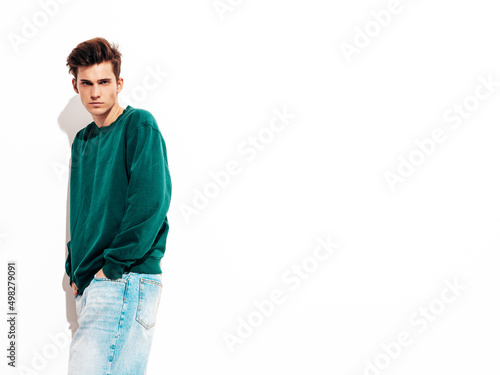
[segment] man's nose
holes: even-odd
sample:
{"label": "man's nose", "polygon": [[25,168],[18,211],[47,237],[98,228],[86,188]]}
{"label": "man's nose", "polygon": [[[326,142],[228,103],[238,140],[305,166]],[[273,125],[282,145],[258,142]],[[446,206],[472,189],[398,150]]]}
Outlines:
{"label": "man's nose", "polygon": [[98,87],[98,85],[93,85],[91,93],[91,98],[94,100],[100,97],[100,91]]}

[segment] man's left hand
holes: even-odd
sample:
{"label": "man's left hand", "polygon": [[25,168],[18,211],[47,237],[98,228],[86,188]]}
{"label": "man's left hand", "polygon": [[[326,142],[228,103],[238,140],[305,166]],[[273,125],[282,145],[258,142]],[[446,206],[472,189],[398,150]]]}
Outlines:
{"label": "man's left hand", "polygon": [[95,277],[98,277],[107,278],[107,277],[104,273],[102,269],[100,269],[95,275]]}

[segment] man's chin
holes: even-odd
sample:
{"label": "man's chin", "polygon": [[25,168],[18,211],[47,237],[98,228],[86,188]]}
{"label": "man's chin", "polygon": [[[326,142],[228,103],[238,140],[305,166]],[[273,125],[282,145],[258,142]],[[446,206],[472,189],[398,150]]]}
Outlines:
{"label": "man's chin", "polygon": [[87,109],[90,114],[94,116],[100,116],[104,115],[108,113],[110,109],[104,106],[95,107],[93,106],[88,106]]}

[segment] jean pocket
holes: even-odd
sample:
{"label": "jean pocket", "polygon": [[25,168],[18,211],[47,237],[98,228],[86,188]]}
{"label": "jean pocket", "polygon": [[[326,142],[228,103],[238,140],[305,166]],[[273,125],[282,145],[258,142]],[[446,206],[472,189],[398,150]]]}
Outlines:
{"label": "jean pocket", "polygon": [[160,301],[162,289],[162,285],[159,281],[142,278],[141,277],[139,291],[139,300],[136,321],[147,329],[154,327],[158,308]]}

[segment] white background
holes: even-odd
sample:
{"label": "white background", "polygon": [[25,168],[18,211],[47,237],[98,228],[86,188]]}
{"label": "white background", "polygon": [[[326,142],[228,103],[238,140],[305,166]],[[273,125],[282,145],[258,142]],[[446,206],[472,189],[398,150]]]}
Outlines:
{"label": "white background", "polygon": [[[404,374],[498,374],[499,333],[498,272],[500,233],[499,123],[500,117],[500,25],[495,1],[401,0],[396,13],[387,18],[388,1],[272,0],[220,1],[229,8],[220,15],[211,1],[70,1],[46,8],[50,0],[3,2],[0,13],[2,59],[0,161],[0,282],[2,374],[65,374],[68,359],[70,326],[75,312],[64,269],[69,231],[69,154],[74,135],[91,121],[72,89],[65,62],[69,53],[80,42],[99,35],[119,44],[123,56],[122,75],[126,84],[119,103],[147,109],[156,117],[166,142],[173,187],[166,255],[162,264],[165,281],[147,374],[315,374],[319,375]],[[24,369],[18,372],[7,368],[7,261],[17,261],[17,365]],[[203,191],[230,160],[236,160],[242,169],[197,213],[187,218],[180,210],[193,204],[196,191]],[[237,148],[251,136],[262,136],[276,112],[285,109],[296,117],[249,161]],[[223,337],[237,334],[239,325],[260,315],[253,302],[269,299],[273,290],[281,290],[284,299],[231,349]],[[311,263],[318,237],[338,242],[338,248],[324,261]],[[411,154],[419,164],[391,189],[385,174],[398,174],[402,158],[408,161]],[[296,290],[283,277],[305,261],[309,270]],[[442,129],[446,140],[421,153],[415,142],[430,138],[436,129]],[[383,349],[405,332],[412,343],[387,355]],[[459,106],[466,107],[459,125],[442,117]],[[348,60],[341,47],[343,42],[359,48]],[[495,84],[479,89],[483,99],[474,98],[481,77]],[[377,28],[374,14],[385,15],[386,26]],[[364,48],[361,34],[367,27],[372,35]],[[462,285],[455,295],[448,290],[447,282]],[[140,89],[145,79],[154,84],[154,89]],[[161,72],[156,81],[151,80],[151,71]],[[368,370],[368,363],[378,363],[378,370]],[[430,309],[424,321],[422,309]]]}

